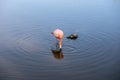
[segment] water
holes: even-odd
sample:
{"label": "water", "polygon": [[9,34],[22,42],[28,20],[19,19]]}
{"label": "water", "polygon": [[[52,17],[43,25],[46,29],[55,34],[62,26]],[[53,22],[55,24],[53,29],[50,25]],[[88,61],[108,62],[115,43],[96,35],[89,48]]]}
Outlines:
{"label": "water", "polygon": [[[61,0],[0,0],[0,80],[57,80],[114,80],[120,80],[120,22],[120,1],[118,0]],[[52,31],[57,28],[59,28],[63,30],[65,34],[63,41],[63,47],[62,51],[55,51],[55,44],[56,40],[51,34]],[[79,37],[75,40],[70,40],[65,38],[72,33],[77,33]]]}

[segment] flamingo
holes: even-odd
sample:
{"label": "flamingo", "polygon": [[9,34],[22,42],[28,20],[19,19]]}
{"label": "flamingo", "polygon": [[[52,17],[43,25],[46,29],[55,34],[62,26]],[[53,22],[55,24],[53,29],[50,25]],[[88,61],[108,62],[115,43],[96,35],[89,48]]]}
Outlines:
{"label": "flamingo", "polygon": [[55,38],[59,40],[59,46],[61,50],[62,48],[62,41],[64,36],[64,32],[60,29],[57,29],[53,31],[52,34]]}

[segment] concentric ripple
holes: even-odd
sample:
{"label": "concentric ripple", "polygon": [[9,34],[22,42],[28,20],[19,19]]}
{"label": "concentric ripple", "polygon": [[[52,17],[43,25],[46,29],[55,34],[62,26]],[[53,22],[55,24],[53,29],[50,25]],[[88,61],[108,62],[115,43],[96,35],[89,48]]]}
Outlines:
{"label": "concentric ripple", "polygon": [[[80,38],[79,36],[79,40],[74,41],[70,41],[66,40],[67,41],[63,43],[65,43],[70,44],[68,45],[65,44],[64,47],[63,52],[64,50],[64,55],[69,56],[67,55],[74,57],[70,60],[72,64],[74,64],[76,65],[71,65],[68,69],[72,68],[74,72],[75,70],[77,74],[86,74],[88,75],[87,76],[91,77],[96,75],[97,73],[94,71],[100,70],[104,67],[107,66],[111,65],[110,64],[115,62],[117,60],[113,59],[116,57],[112,55],[114,54],[113,53],[117,55],[118,51],[117,53],[114,53],[113,48],[113,44],[114,46],[116,42],[114,41],[118,41],[117,38],[114,38],[115,34],[108,33],[106,32],[94,32],[90,34],[85,35],[87,34],[82,34]],[[78,67],[81,63],[82,65],[83,66]],[[77,63],[75,62],[79,62],[79,64],[76,64]],[[92,73],[91,74],[87,74],[88,73]],[[111,51],[113,52],[110,52]]]}
{"label": "concentric ripple", "polygon": [[[11,41],[15,42],[14,43],[14,45],[12,45],[10,50],[11,52],[7,58],[9,60],[13,63],[10,64],[14,64],[20,72],[30,76],[31,74],[32,76],[34,72],[39,73],[43,76],[47,76],[46,73],[50,72],[49,75],[51,75],[50,73],[57,73],[61,74],[61,76],[65,75],[68,76],[68,74],[76,77],[73,77],[74,80],[82,78],[81,79],[91,78],[94,76],[96,76],[102,73],[103,69],[109,70],[110,68],[107,67],[114,65],[113,64],[117,65],[118,59],[114,58],[119,54],[116,51],[117,46],[116,46],[119,42],[116,37],[119,34],[117,33],[104,32],[102,31],[96,32],[92,32],[88,34],[86,34],[78,33],[79,36],[78,39],[74,40],[69,40],[64,37],[63,42],[63,47],[62,52],[54,52],[54,54],[52,54],[51,49],[55,47],[56,43],[56,41],[54,37],[48,32],[44,31],[44,29],[40,29],[35,27],[33,27],[30,29],[21,31],[18,29],[13,30],[13,34],[11,31]],[[111,72],[113,71],[107,71],[107,74],[111,75],[112,74]],[[54,58],[61,60],[60,62],[56,61]],[[43,35],[40,34],[43,33],[47,33]],[[35,77],[37,75],[35,74],[34,74]],[[114,44],[114,48],[113,46]],[[79,76],[80,74],[80,78]]]}
{"label": "concentric ripple", "polygon": [[[37,27],[32,27],[29,29],[30,28],[26,29],[25,29],[21,31],[21,30],[20,28],[16,28],[11,31],[15,33],[12,33],[11,38],[13,42],[14,40],[14,44],[13,47],[11,51],[12,52],[11,56],[12,55],[15,57],[10,59],[13,61],[17,60],[16,59],[16,57],[20,57],[21,59],[25,59],[25,60],[27,59],[32,62],[36,62],[34,63],[38,62],[38,64],[40,59],[36,57],[48,56],[50,51],[49,50],[47,43],[44,39],[45,39],[44,35],[42,35],[40,34],[44,32],[43,31],[45,31],[42,29],[44,28],[39,27],[35,26]],[[42,30],[42,31],[39,30]]]}

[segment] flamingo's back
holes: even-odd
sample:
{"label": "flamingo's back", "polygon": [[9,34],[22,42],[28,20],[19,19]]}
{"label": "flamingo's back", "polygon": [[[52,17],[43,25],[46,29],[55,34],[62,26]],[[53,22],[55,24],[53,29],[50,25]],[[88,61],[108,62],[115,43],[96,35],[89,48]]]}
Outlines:
{"label": "flamingo's back", "polygon": [[57,28],[54,32],[53,30],[53,34],[56,38],[61,39],[63,38],[64,34],[62,30],[58,29]]}

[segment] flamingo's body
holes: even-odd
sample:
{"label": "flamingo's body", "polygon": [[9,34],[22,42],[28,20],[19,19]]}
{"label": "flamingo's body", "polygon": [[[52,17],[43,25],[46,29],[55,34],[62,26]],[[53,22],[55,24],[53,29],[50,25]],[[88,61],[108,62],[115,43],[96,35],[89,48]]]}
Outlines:
{"label": "flamingo's body", "polygon": [[62,42],[64,34],[64,32],[62,30],[58,29],[55,30],[51,33],[56,37],[54,38],[59,39],[59,47],[62,48]]}

